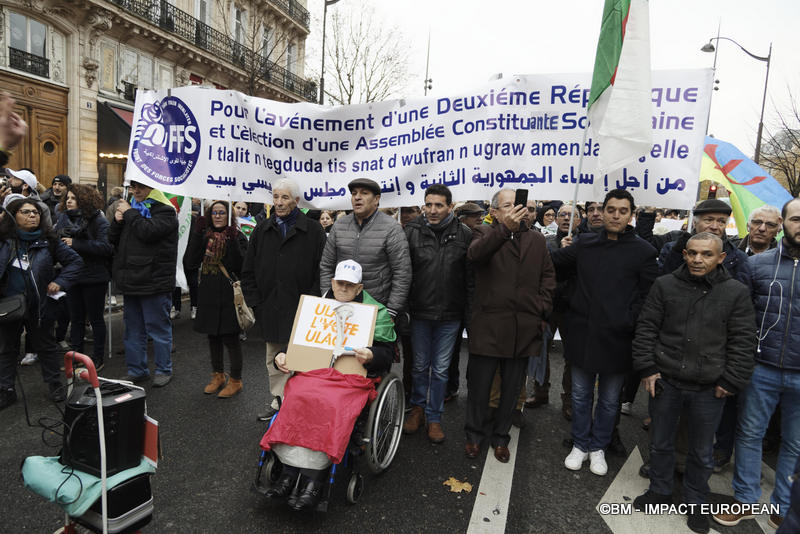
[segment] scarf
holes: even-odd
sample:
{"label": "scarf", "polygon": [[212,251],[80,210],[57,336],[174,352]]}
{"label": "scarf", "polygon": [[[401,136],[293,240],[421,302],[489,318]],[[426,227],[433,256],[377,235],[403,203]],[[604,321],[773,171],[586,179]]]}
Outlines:
{"label": "scarf", "polygon": [[453,213],[452,212],[444,219],[438,223],[434,224],[428,221],[427,216],[423,215],[425,221],[427,226],[433,231],[438,234],[449,226],[454,217]]}
{"label": "scarf", "polygon": [[131,202],[131,207],[137,210],[140,214],[140,215],[146,219],[150,219],[152,217],[150,210],[154,204],[159,203],[175,208],[174,207],[161,190],[152,189],[147,198],[140,202],[134,199]]}
{"label": "scarf", "polygon": [[203,257],[201,271],[202,275],[213,274],[220,274],[221,271],[219,267],[221,265],[227,249],[227,243],[230,238],[230,225],[222,229],[217,229],[210,227],[205,231],[204,238],[207,242],[205,253]]}
{"label": "scarf", "polygon": [[24,231],[17,228],[17,234],[20,241],[25,242],[25,249],[27,249],[27,245],[32,242],[38,240],[42,235],[42,230],[38,229],[33,231]]}
{"label": "scarf", "polygon": [[285,238],[289,230],[295,225],[299,210],[296,206],[288,215],[282,218],[276,216],[276,221],[281,231],[283,237]]}

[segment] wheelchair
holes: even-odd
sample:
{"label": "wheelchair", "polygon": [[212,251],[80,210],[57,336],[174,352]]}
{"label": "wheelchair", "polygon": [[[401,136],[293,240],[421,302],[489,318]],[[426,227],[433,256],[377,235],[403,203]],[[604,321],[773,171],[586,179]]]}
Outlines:
{"label": "wheelchair", "polygon": [[[377,394],[375,399],[366,405],[356,422],[350,437],[346,453],[340,464],[332,464],[329,469],[325,491],[315,511],[326,512],[337,473],[344,469],[349,469],[350,475],[346,490],[346,502],[354,505],[363,493],[365,484],[363,476],[356,465],[358,458],[364,457],[370,473],[378,475],[388,469],[396,454],[401,436],[405,407],[405,397],[401,377],[391,372],[382,377],[377,385]],[[265,496],[271,485],[279,479],[283,466],[275,453],[261,449],[252,490]],[[276,413],[269,422],[268,429],[277,416]]]}

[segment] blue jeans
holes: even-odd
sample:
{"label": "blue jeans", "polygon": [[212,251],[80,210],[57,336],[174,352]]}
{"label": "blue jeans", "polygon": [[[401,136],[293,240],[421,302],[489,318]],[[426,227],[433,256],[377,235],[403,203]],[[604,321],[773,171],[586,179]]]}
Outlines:
{"label": "blue jeans", "polygon": [[781,434],[782,438],[776,467],[775,488],[770,500],[772,504],[779,504],[782,517],[788,512],[790,500],[790,484],[788,477],[794,473],[795,465],[800,454],[800,372],[783,370],[757,362],[750,382],[740,395],[742,399],[739,408],[739,423],[737,428],[735,447],[736,454],[733,484],[734,494],[739,501],[746,503],[758,502],[761,494],[760,483],[762,456],[762,443],[772,414],[779,402],[781,406]]}
{"label": "blue jeans", "polygon": [[655,398],[649,397],[649,412],[652,418],[650,452],[650,490],[661,495],[671,495],[673,491],[673,478],[675,466],[675,444],[679,417],[687,417],[688,439],[687,463],[683,482],[685,503],[704,504],[709,491],[708,481],[713,469],[713,447],[715,430],[719,423],[725,403],[725,398],[715,398],[715,387],[707,387],[699,391],[687,390],[676,387],[665,380],[661,379],[662,388]]}
{"label": "blue jeans", "polygon": [[[615,425],[621,391],[627,374],[602,374],[590,373],[572,364],[571,368],[572,380],[572,435],[574,446],[584,452],[603,450],[609,445]],[[592,415],[595,381],[599,377],[598,398],[593,420]]]}
{"label": "blue jeans", "polygon": [[136,376],[149,375],[147,359],[147,345],[148,335],[153,341],[153,350],[156,368],[156,374],[172,374],[171,354],[172,338],[172,328],[169,315],[171,304],[171,292],[161,294],[142,296],[124,295],[123,317],[125,329],[124,338],[125,356],[129,374]]}
{"label": "blue jeans", "polygon": [[443,321],[412,319],[411,327],[414,356],[412,372],[412,390],[410,402],[414,406],[424,406],[427,423],[441,422],[441,416],[444,409],[444,400],[448,379],[448,371],[456,338],[459,333],[460,321]]}

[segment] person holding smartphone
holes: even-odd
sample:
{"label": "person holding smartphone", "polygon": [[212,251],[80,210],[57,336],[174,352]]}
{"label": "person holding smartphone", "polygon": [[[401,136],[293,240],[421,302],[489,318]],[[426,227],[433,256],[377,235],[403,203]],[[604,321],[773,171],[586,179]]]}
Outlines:
{"label": "person holding smartphone", "polygon": [[[676,431],[683,407],[688,417],[689,450],[683,484],[683,497],[686,504],[703,505],[710,490],[707,482],[712,472],[714,436],[726,399],[745,387],[753,370],[756,339],[753,333],[755,314],[747,286],[732,278],[722,265],[725,256],[722,239],[712,233],[703,232],[690,237],[683,251],[684,263],[675,271],[656,280],[641,311],[633,344],[633,369],[642,376],[642,384],[650,398],[651,429],[650,458],[650,488],[633,502],[638,510],[649,504],[672,504]],[[709,532],[709,519],[696,506],[688,519],[688,527],[695,532]]]}

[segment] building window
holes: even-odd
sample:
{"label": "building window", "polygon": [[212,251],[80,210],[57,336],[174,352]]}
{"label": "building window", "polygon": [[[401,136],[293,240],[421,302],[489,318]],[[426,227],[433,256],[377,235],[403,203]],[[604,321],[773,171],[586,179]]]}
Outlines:
{"label": "building window", "polygon": [[237,43],[241,44],[245,43],[247,24],[247,11],[237,6],[234,9],[234,38]]}
{"label": "building window", "polygon": [[291,73],[295,74],[296,64],[296,44],[290,41],[287,45],[286,54],[286,69]]}
{"label": "building window", "polygon": [[9,61],[10,67],[43,77],[49,77],[49,61],[46,57],[47,27],[38,21],[17,13],[11,12],[10,17]]}
{"label": "building window", "polygon": [[267,25],[263,25],[262,28],[261,53],[263,57],[268,59],[271,55],[272,50],[273,46],[273,38],[271,29]]}
{"label": "building window", "polygon": [[207,24],[208,20],[207,16],[208,9],[208,5],[207,0],[196,0],[195,8],[196,14],[196,19],[202,22]]}

